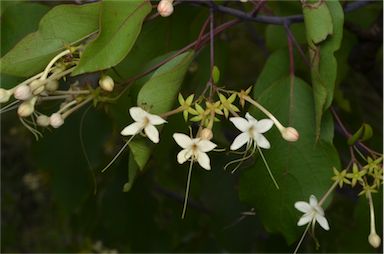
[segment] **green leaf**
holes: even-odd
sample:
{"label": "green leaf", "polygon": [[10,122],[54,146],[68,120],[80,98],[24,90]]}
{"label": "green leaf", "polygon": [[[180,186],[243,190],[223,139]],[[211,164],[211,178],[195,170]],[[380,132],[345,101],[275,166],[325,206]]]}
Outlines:
{"label": "green leaf", "polygon": [[129,157],[128,174],[128,182],[124,184],[123,189],[124,192],[129,192],[133,186],[133,184],[136,178],[137,174],[139,168],[137,164],[135,163],[133,153],[131,152]]}
{"label": "green leaf", "polygon": [[124,1],[106,0],[102,2],[100,19],[100,31],[98,37],[87,46],[81,57],[79,64],[72,74],[72,75],[76,75],[87,72],[92,72],[109,68],[121,62],[129,52],[133,46],[141,30],[141,27],[144,19],[151,10],[151,6],[150,2],[146,0],[138,1]]}
{"label": "green leaf", "polygon": [[7,7],[1,17],[1,55],[3,56],[5,52],[9,51],[14,45],[26,35],[36,30],[38,27],[39,22],[42,17],[50,8],[45,5],[34,3],[17,3]]}
{"label": "green leaf", "polygon": [[184,77],[190,64],[194,56],[194,51],[189,51],[177,56],[173,59],[159,68],[144,85],[138,94],[137,103],[140,106],[148,109],[151,113],[158,114],[164,113],[171,109],[175,101]]}
{"label": "green leaf", "polygon": [[[294,207],[295,202],[301,200],[308,200],[311,193],[320,198],[326,192],[331,185],[332,167],[339,167],[340,163],[335,149],[328,140],[333,134],[324,132],[326,142],[323,138],[316,142],[313,101],[313,96],[310,87],[302,80],[295,78],[292,93],[289,76],[274,83],[267,88],[258,96],[257,100],[268,109],[286,126],[292,126],[300,132],[300,139],[296,142],[290,143],[282,139],[276,128],[266,135],[271,144],[271,149],[263,151],[266,159],[281,189],[276,189],[260,157],[255,164],[242,174],[240,181],[240,199],[254,206],[257,213],[267,230],[271,232],[281,232],[290,244],[296,240],[304,230],[296,225],[301,214]],[[328,117],[327,127],[322,129],[332,132],[332,119]],[[254,116],[258,119],[266,117],[259,112]]]}
{"label": "green leaf", "polygon": [[133,158],[140,169],[140,170],[144,169],[145,166],[150,157],[152,149],[153,149],[153,145],[149,143],[146,139],[137,139],[131,142],[130,141],[129,146],[131,150],[132,158]]}
{"label": "green leaf", "polygon": [[220,78],[220,71],[218,67],[216,66],[214,66],[212,72],[212,76],[214,84],[217,84],[219,82]]}
{"label": "green leaf", "polygon": [[[169,111],[172,107],[177,99],[177,95],[189,65],[193,58],[195,52],[192,51],[181,54],[159,68],[143,86],[139,92],[137,100],[137,104],[142,107],[149,109],[152,113],[157,114],[163,113]],[[135,161],[142,171],[149,159],[154,146],[153,144],[146,140],[132,140],[129,145]]]}
{"label": "green leaf", "polygon": [[348,145],[352,145],[358,141],[364,141],[369,139],[372,137],[373,133],[372,127],[369,124],[363,123],[361,127],[348,139]]}
{"label": "green leaf", "polygon": [[326,3],[322,1],[320,1],[313,3],[307,3],[303,4],[303,9],[304,21],[306,29],[306,33],[308,42],[312,44],[317,44],[325,40],[327,36],[333,34],[333,27],[332,18],[330,12]]}
{"label": "green leaf", "polygon": [[41,20],[39,24],[39,30],[26,36],[10,51],[6,55],[0,59],[0,68],[1,73],[10,75],[27,77],[40,72],[57,53],[72,44],[76,43],[80,40],[90,35],[98,29],[99,3],[94,3],[85,5],[64,5],[58,6],[49,11]]}
{"label": "green leaf", "polygon": [[[310,59],[312,64],[311,73],[315,103],[316,121],[316,135],[320,136],[321,123],[323,112],[328,109],[332,102],[337,74],[337,62],[334,54],[339,48],[341,43],[343,32],[343,26],[344,14],[341,6],[338,1],[326,1],[326,6],[332,18],[333,30],[333,34],[317,45],[314,44],[314,40],[312,32],[308,31],[309,27],[316,26],[313,24],[307,24],[310,20],[306,19],[307,32],[307,36],[309,47]],[[328,16],[324,10],[323,16]],[[325,32],[324,28],[322,34],[324,37]],[[328,20],[328,17],[323,19]],[[317,23],[315,21],[311,21],[312,22]]]}

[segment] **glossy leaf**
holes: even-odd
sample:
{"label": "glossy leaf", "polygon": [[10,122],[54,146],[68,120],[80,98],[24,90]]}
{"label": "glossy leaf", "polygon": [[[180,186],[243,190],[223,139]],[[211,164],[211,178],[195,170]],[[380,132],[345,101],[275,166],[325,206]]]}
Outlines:
{"label": "glossy leaf", "polygon": [[[307,30],[307,38],[309,46],[310,59],[312,64],[311,71],[313,90],[315,102],[316,120],[316,134],[318,138],[320,134],[321,120],[324,112],[332,103],[337,73],[337,62],[334,54],[339,48],[341,43],[343,32],[343,26],[344,14],[341,6],[338,1],[326,1],[321,4],[323,9],[326,8],[329,12],[332,19],[333,31],[332,36],[328,36],[324,41],[317,41],[320,43],[315,45],[314,35]],[[311,19],[311,20],[305,19],[306,28],[316,26],[317,22]],[[321,33],[323,39],[326,29],[323,29]],[[330,23],[327,17],[327,23]]]}
{"label": "glossy leaf", "polygon": [[[286,126],[292,126],[298,130],[300,134],[299,142],[290,143],[282,139],[280,133],[274,128],[267,136],[271,144],[271,149],[263,151],[266,159],[280,187],[279,191],[273,184],[261,159],[257,159],[256,163],[242,174],[240,184],[240,198],[255,207],[256,212],[261,219],[266,229],[271,232],[281,232],[285,237],[288,243],[293,243],[304,229],[296,225],[301,214],[293,207],[295,202],[301,200],[307,200],[312,193],[319,198],[326,192],[331,185],[332,167],[339,167],[337,152],[328,139],[333,134],[325,132],[326,140],[315,141],[315,135],[314,112],[312,91],[306,83],[295,77],[292,94],[291,92],[289,76],[274,83],[257,96],[257,100],[268,109]],[[257,112],[256,119],[265,118],[265,116]],[[333,132],[333,128],[327,127],[328,132]],[[332,125],[332,121],[328,121],[327,125]]]}
{"label": "glossy leaf", "polygon": [[81,57],[78,67],[74,70],[73,75],[76,75],[87,72],[92,72],[109,68],[121,62],[129,52],[133,46],[141,30],[141,27],[144,19],[151,10],[151,6],[150,2],[146,0],[138,1],[123,1],[107,0],[102,2],[100,18],[100,29],[98,37],[87,46]]}
{"label": "glossy leaf", "polygon": [[138,95],[137,104],[144,108],[147,108],[151,113],[158,114],[164,113],[171,109],[177,99],[177,95],[185,75],[194,55],[194,52],[190,51],[176,57],[156,70],[150,79],[143,86]]}
{"label": "glossy leaf", "polygon": [[76,43],[95,32],[98,28],[99,4],[95,3],[84,5],[64,5],[58,6],[49,11],[41,20],[39,24],[39,30],[26,36],[13,48],[4,56],[0,59],[1,73],[11,75],[27,77],[42,71],[51,58],[55,56],[59,51],[63,50],[70,45]]}
{"label": "glossy leaf", "polygon": [[303,4],[303,11],[304,19],[306,30],[307,40],[313,44],[317,44],[325,40],[327,36],[333,34],[333,27],[332,18],[330,12],[326,3],[322,1],[323,2],[307,2]]}

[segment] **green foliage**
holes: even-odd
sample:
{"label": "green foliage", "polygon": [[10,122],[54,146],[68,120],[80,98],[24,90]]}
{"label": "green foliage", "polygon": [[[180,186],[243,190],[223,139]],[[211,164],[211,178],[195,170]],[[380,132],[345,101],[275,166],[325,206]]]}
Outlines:
{"label": "green foliage", "polygon": [[319,4],[313,4],[317,7],[304,7],[304,13],[307,36],[311,66],[311,71],[313,90],[315,102],[316,126],[316,135],[319,136],[322,116],[324,111],[331,105],[333,98],[337,73],[337,61],[334,55],[335,51],[339,50],[343,34],[344,13],[340,4],[338,1],[328,1],[324,2],[319,2]]}
{"label": "green foliage", "polygon": [[[45,91],[38,96],[33,118],[25,118],[30,128],[43,132],[43,137],[36,142],[20,122],[14,109],[2,115],[2,222],[2,252],[79,252],[83,253],[136,252],[292,252],[305,227],[298,227],[297,222],[301,214],[294,207],[295,201],[307,201],[312,193],[320,200],[332,184],[332,168],[344,174],[343,189],[337,187],[322,205],[332,230],[326,232],[315,226],[316,237],[321,244],[318,250],[312,238],[307,235],[299,251],[306,252],[375,252],[367,240],[370,228],[369,206],[365,195],[358,196],[362,186],[348,184],[354,173],[367,180],[368,187],[375,184],[374,202],[378,235],[382,236],[382,194],[379,171],[372,169],[367,173],[367,162],[382,163],[377,153],[363,148],[382,151],[382,83],[382,43],[377,34],[382,3],[371,4],[345,14],[340,1],[316,1],[266,2],[256,15],[276,21],[290,15],[304,15],[288,27],[245,20],[219,10],[214,11],[214,52],[210,52],[209,5],[191,5],[182,1],[174,5],[174,13],[166,18],[156,15],[156,2],[147,0],[131,1],[106,0],[96,3],[69,4],[39,2],[1,2],[1,96],[25,78],[42,71],[53,56],[73,45],[81,45],[81,52],[75,53],[74,63],[68,55],[60,60],[77,66],[76,70],[60,80],[60,89],[56,92]],[[189,163],[179,165],[177,155],[180,150],[173,138],[174,132],[198,135],[201,123],[188,121],[188,117],[176,102],[179,92],[184,99],[189,98],[190,115],[198,103],[204,114],[207,103],[222,103],[219,108],[231,117],[237,114],[242,117],[249,111],[259,120],[267,117],[247,102],[243,108],[238,97],[254,84],[250,96],[272,113],[285,127],[294,127],[300,135],[298,142],[285,141],[275,125],[265,135],[272,147],[262,151],[280,188],[275,188],[261,157],[257,152],[242,163],[234,175],[223,169],[229,162],[240,158],[228,149],[238,133],[233,124],[222,115],[216,114],[212,130],[217,150],[209,152],[211,171],[205,171],[194,163],[187,216],[184,220],[180,219]],[[128,146],[106,172],[100,173],[129,138],[120,136],[121,129],[133,122],[128,113],[130,108],[136,106],[167,119],[167,124],[156,126],[160,133],[160,143],[154,144],[142,133],[137,133]],[[91,107],[67,115],[61,128],[43,127],[36,125],[36,117],[43,113],[49,116],[69,103],[79,104],[89,96]],[[221,7],[236,9],[235,14],[253,10],[253,4],[214,1]],[[340,123],[334,128],[334,118],[328,110],[332,103],[347,131],[358,130],[354,133],[339,135]],[[114,81],[114,91],[101,90],[98,83],[100,75],[110,75]],[[11,100],[1,105],[1,110],[13,103],[10,109],[19,107],[11,95]],[[228,98],[235,113],[224,106]],[[35,188],[30,174],[38,179]],[[222,28],[230,20],[234,25]],[[365,171],[360,171],[359,162]]]}
{"label": "green foliage", "polygon": [[97,38],[88,45],[84,51],[79,64],[72,75],[77,75],[82,73],[98,71],[112,67],[122,61],[132,48],[140,32],[143,21],[152,8],[148,0],[136,1],[120,1],[108,0],[101,2],[100,25]]}
{"label": "green foliage", "polygon": [[138,95],[137,104],[144,108],[148,109],[151,113],[158,114],[164,113],[171,109],[171,108],[175,103],[181,84],[188,68],[194,56],[194,52],[187,52],[177,56],[156,70],[149,80],[143,85]]}
{"label": "green foliage", "polygon": [[[272,145],[271,149],[264,152],[267,161],[280,187],[279,191],[274,187],[263,163],[261,158],[241,176],[240,187],[240,198],[255,207],[267,230],[271,232],[282,232],[290,245],[299,237],[301,230],[296,225],[299,215],[293,204],[299,200],[306,200],[312,193],[319,198],[332,185],[329,180],[332,175],[332,166],[338,167],[340,163],[338,160],[336,151],[331,144],[331,140],[315,141],[315,130],[313,114],[313,99],[311,95],[311,90],[305,82],[296,77],[293,86],[293,92],[290,93],[290,83],[289,78],[283,78],[269,85],[264,91],[259,93],[256,99],[260,103],[271,110],[274,115],[290,126],[295,126],[300,134],[299,142],[289,143],[282,139],[276,130],[272,131],[269,139]],[[257,119],[264,118],[259,113]],[[331,121],[326,125],[332,125]],[[332,132],[332,128],[328,129]]]}
{"label": "green foliage", "polygon": [[99,3],[95,3],[81,6],[71,5],[64,5],[58,6],[49,11],[41,20],[39,26],[39,30],[26,36],[10,51],[0,59],[1,73],[11,75],[27,77],[37,73],[45,67],[53,56],[55,56],[58,52],[75,43],[77,43],[85,37],[90,35],[98,29],[98,23]]}

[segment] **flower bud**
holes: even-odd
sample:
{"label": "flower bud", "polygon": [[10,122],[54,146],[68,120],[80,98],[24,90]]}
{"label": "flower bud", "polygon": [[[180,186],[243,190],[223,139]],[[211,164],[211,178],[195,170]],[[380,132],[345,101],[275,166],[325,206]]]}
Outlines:
{"label": "flower bud", "polygon": [[100,78],[99,82],[99,86],[104,90],[109,92],[113,91],[114,86],[114,82],[112,78],[109,76],[104,76]]}
{"label": "flower bud", "polygon": [[31,90],[33,95],[37,95],[44,91],[44,87],[43,82],[42,80],[35,80],[31,82],[29,86]]}
{"label": "flower bud", "polygon": [[211,129],[207,128],[205,128],[201,131],[200,136],[201,139],[211,140],[213,138],[213,134]]}
{"label": "flower bud", "polygon": [[17,112],[20,117],[27,117],[31,115],[34,111],[34,101],[30,100],[26,101],[25,101],[19,105]]}
{"label": "flower bud", "polygon": [[368,238],[368,241],[372,247],[377,248],[380,246],[381,242],[381,238],[375,233],[371,233]]}
{"label": "flower bud", "polygon": [[286,140],[290,142],[294,142],[298,140],[299,138],[299,134],[297,130],[291,127],[286,127],[288,128],[285,128],[281,131],[282,137]]}
{"label": "flower bud", "polygon": [[8,102],[12,93],[10,90],[5,90],[7,89],[0,88],[0,103],[3,103]]}
{"label": "flower bud", "polygon": [[16,88],[14,92],[14,97],[19,100],[28,100],[32,95],[31,88],[27,85],[23,85],[16,87]]}
{"label": "flower bud", "polygon": [[244,3],[248,2],[248,0],[240,0],[240,2]]}
{"label": "flower bud", "polygon": [[56,80],[50,80],[46,83],[45,88],[46,90],[50,92],[56,91],[57,90],[59,86],[59,82]]}
{"label": "flower bud", "polygon": [[163,17],[167,17],[171,15],[173,13],[174,9],[173,5],[172,4],[173,0],[161,0],[158,5],[157,8],[159,14]]}
{"label": "flower bud", "polygon": [[50,118],[48,116],[44,115],[41,115],[37,117],[37,121],[36,119],[38,125],[44,127],[48,127],[46,126],[50,125]]}
{"label": "flower bud", "polygon": [[64,122],[64,120],[61,115],[62,114],[56,113],[55,113],[50,116],[50,125],[55,128],[59,128]]}

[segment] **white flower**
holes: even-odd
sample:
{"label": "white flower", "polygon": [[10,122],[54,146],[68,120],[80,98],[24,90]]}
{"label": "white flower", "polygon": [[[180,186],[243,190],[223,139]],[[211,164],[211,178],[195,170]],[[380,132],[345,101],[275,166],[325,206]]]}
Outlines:
{"label": "white flower", "polygon": [[216,147],[216,144],[208,140],[199,138],[195,138],[193,139],[186,135],[181,133],[174,133],[173,137],[178,145],[184,149],[178,153],[177,158],[178,164],[182,164],[190,158],[192,157],[192,161],[197,161],[200,165],[202,167],[207,170],[211,170],[210,163],[210,159],[206,153],[212,150]]}
{"label": "white flower", "polygon": [[232,150],[236,150],[243,146],[244,144],[248,143],[248,144],[254,141],[256,145],[262,148],[268,149],[270,148],[270,144],[268,140],[262,134],[269,130],[273,125],[273,121],[269,119],[263,119],[258,121],[247,112],[245,118],[239,117],[233,117],[229,119],[242,133],[237,136],[233,142],[230,148]]}
{"label": "white flower", "polygon": [[131,124],[126,127],[121,131],[121,135],[127,136],[131,135],[135,135],[144,129],[146,135],[152,142],[157,143],[159,142],[159,133],[155,126],[156,125],[160,125],[167,122],[159,116],[151,114],[145,111],[139,107],[132,107],[129,111],[132,118],[135,122]]}
{"label": "white flower", "polygon": [[299,201],[294,204],[295,208],[304,213],[297,223],[298,227],[309,223],[313,223],[313,224],[317,221],[323,229],[328,230],[329,230],[329,225],[327,220],[324,215],[324,211],[320,205],[318,203],[317,198],[313,195],[311,195],[310,198],[309,203],[303,201]]}
{"label": "white flower", "polygon": [[161,0],[158,5],[157,8],[159,14],[163,17],[167,17],[171,15],[173,13],[174,9],[173,4],[172,5],[173,0]]}

